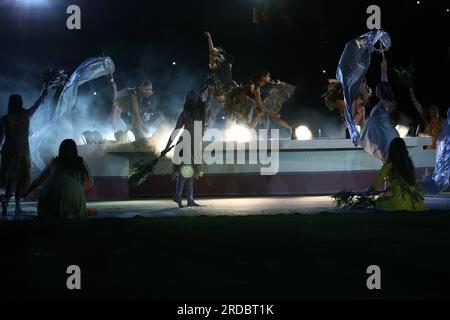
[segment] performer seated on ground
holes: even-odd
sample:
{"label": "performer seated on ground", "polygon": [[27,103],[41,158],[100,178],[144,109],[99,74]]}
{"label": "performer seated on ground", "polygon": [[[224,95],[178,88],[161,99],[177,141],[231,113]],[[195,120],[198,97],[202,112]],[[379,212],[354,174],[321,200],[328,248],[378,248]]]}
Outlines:
{"label": "performer seated on ground", "polygon": [[[376,88],[376,95],[379,100],[378,104],[374,108],[371,112],[370,117],[367,119],[365,128],[362,130],[360,143],[363,149],[375,157],[384,162],[388,154],[389,146],[392,140],[399,137],[399,133],[395,128],[395,121],[393,115],[395,115],[396,104],[392,90],[389,83],[386,81],[382,81]],[[387,63],[383,60],[382,67],[382,80],[387,80]]]}
{"label": "performer seated on ground", "polygon": [[139,87],[131,88],[127,88],[117,91],[117,83],[112,79],[111,81],[114,91],[114,101],[111,116],[112,120],[115,121],[121,118],[127,126],[127,130],[131,130],[137,140],[144,139],[148,130],[145,125],[141,115],[141,109],[143,109],[144,99],[152,96],[153,92],[152,83],[148,80],[142,82]]}
{"label": "performer seated on ground", "polygon": [[40,97],[29,110],[23,108],[23,101],[21,95],[13,95],[9,98],[8,109],[8,114],[4,116],[0,119],[0,146],[4,142],[1,152],[0,177],[0,188],[5,189],[5,194],[2,200],[2,216],[6,216],[9,202],[12,196],[12,192],[15,191],[15,200],[16,206],[15,213],[19,214],[23,213],[20,203],[21,199],[21,195],[28,186],[31,181],[31,166],[29,142],[29,129],[30,119],[41,105],[42,105],[47,94],[47,89],[44,89]]}
{"label": "performer seated on ground", "polygon": [[[202,138],[206,128],[206,115],[205,104],[199,95],[193,91],[190,91],[186,97],[183,110],[179,117],[175,128],[169,140],[165,149],[160,156],[163,156],[168,153],[172,144],[174,132],[183,128],[190,133],[191,139],[195,139],[194,132],[194,123],[198,121],[202,122]],[[191,163],[189,164],[174,165],[174,176],[176,180],[176,192],[173,200],[178,204],[180,208],[183,208],[182,199],[184,188],[186,188],[186,194],[189,207],[195,207],[199,206],[194,200],[194,179],[198,179],[203,176],[203,165],[194,163],[194,141],[191,140]],[[177,148],[182,145],[182,136],[175,146],[176,152],[182,156],[183,150],[177,152]]]}
{"label": "performer seated on ground", "polygon": [[226,96],[225,107],[225,111],[232,119],[245,124],[250,128],[254,129],[264,115],[275,121],[279,124],[291,130],[291,135],[292,139],[295,139],[295,130],[286,123],[281,117],[277,111],[267,107],[262,100],[267,97],[261,93],[269,91],[262,90],[265,86],[272,85],[271,74],[265,70],[258,73],[251,82],[240,87],[232,89]]}
{"label": "performer seated on ground", "polygon": [[38,187],[43,186],[39,194],[38,207],[38,215],[42,218],[64,218],[72,216],[76,218],[81,218],[87,216],[86,200],[85,193],[93,187],[94,182],[87,165],[82,158],[78,156],[77,146],[74,140],[64,140],[61,144],[59,150],[59,154],[46,168],[42,173],[31,185],[24,195],[25,198]]}
{"label": "performer seated on ground", "polygon": [[204,32],[208,39],[209,55],[209,67],[211,71],[206,86],[202,91],[201,95],[207,95],[209,98],[203,100],[208,100],[207,111],[208,125],[211,129],[214,125],[217,117],[223,106],[225,99],[225,93],[239,85],[232,79],[232,69],[233,57],[220,47],[214,47],[212,38],[209,32]]}
{"label": "performer seated on ground", "polygon": [[436,140],[440,134],[443,127],[445,123],[445,120],[441,118],[439,112],[439,108],[433,105],[431,105],[426,111],[422,106],[417,99],[412,88],[410,88],[410,97],[415,107],[419,113],[421,117],[425,123],[426,127],[423,133],[432,137],[433,141],[431,145],[427,146],[428,149],[436,149]]}
{"label": "performer seated on ground", "polygon": [[375,204],[376,209],[384,211],[425,211],[424,200],[424,194],[418,190],[416,183],[415,169],[412,161],[409,156],[404,140],[400,138],[395,138],[390,145],[387,160],[373,184],[368,190],[369,193],[379,189],[386,178],[389,187],[386,194],[377,200]]}
{"label": "performer seated on ground", "polygon": [[[326,106],[328,107],[331,112],[337,109],[342,120],[345,124],[345,118],[344,114],[345,108],[344,94],[343,93],[342,84],[336,79],[330,79],[328,88],[327,92],[322,95],[322,98],[324,98]],[[367,84],[366,79],[361,85],[360,92],[357,97],[353,102],[352,108],[354,120],[356,125],[360,126],[361,129],[364,128],[366,119],[365,116],[365,112],[369,105],[369,100],[372,94],[372,90]],[[347,138],[351,138],[347,129],[346,136]]]}

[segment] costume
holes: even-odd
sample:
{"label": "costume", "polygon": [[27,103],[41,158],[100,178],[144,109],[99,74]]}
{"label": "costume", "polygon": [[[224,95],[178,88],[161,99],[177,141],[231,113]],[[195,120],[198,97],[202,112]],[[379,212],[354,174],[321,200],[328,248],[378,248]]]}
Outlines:
{"label": "costume", "polygon": [[383,181],[387,178],[389,185],[389,196],[384,196],[378,199],[375,203],[376,209],[384,211],[422,211],[426,210],[424,204],[424,194],[418,190],[416,186],[411,186],[395,172],[392,163],[388,162],[385,163],[380,172],[373,185],[374,189],[379,189]]}
{"label": "costume", "polygon": [[79,218],[87,216],[86,199],[83,187],[83,182],[88,181],[91,186],[93,181],[89,168],[85,162],[80,159],[81,166],[77,169],[66,169],[57,158],[48,165],[42,174],[48,179],[45,183],[39,195],[38,208],[38,213],[39,217],[46,217],[63,218],[69,215]]}
{"label": "costume", "polygon": [[387,111],[382,102],[379,102],[372,111],[370,117],[366,120],[366,125],[362,131],[360,139],[361,147],[370,154],[382,161],[385,161],[387,157],[390,144],[396,138],[400,137],[398,132],[393,125],[390,118],[390,113]]}

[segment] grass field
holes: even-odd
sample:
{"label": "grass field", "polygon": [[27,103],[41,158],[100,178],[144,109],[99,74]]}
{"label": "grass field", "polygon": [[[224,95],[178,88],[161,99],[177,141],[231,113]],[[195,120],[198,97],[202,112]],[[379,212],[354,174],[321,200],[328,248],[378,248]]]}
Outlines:
{"label": "grass field", "polygon": [[[450,298],[450,214],[443,212],[422,213],[364,213],[231,217],[161,218],[121,220],[51,221],[0,222],[0,289],[0,298],[79,298],[174,299],[241,299],[390,298]],[[82,272],[82,291],[72,292],[66,289],[66,268],[70,265],[80,265]],[[369,291],[366,286],[366,268],[371,265],[379,265],[382,273],[382,291]]]}

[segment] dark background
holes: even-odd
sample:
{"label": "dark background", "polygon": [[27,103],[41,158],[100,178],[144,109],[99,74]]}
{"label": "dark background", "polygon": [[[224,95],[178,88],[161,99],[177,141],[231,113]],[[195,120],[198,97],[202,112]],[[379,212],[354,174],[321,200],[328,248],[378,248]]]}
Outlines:
{"label": "dark background", "polygon": [[[0,72],[12,79],[17,78],[18,92],[28,66],[37,72],[25,78],[40,87],[39,72],[50,63],[73,70],[87,57],[105,54],[112,57],[117,67],[116,78],[121,86],[131,86],[146,78],[152,79],[159,101],[165,101],[173,94],[180,95],[208,72],[208,51],[206,39],[202,32],[206,30],[211,32],[216,46],[221,46],[234,55],[234,77],[237,82],[244,81],[253,73],[263,68],[270,70],[274,78],[295,84],[299,87],[293,100],[283,111],[283,115],[296,123],[313,122],[312,114],[319,114],[326,119],[337,119],[337,115],[327,110],[319,95],[325,91],[327,78],[334,78],[338,61],[346,42],[366,32],[367,7],[374,3],[382,8],[382,28],[390,33],[393,43],[388,59],[391,70],[390,76],[401,111],[412,118],[420,118],[408,98],[408,90],[399,84],[392,69],[401,66],[407,66],[414,58],[416,67],[415,76],[417,97],[425,105],[432,103],[438,105],[444,115],[450,105],[448,97],[449,82],[450,13],[445,12],[450,5],[442,1],[421,1],[420,5],[411,0],[387,1],[276,0],[225,0],[155,1],[47,0],[47,5],[35,6],[26,5],[27,0],[3,1],[0,6]],[[66,27],[66,7],[71,4],[80,5],[82,12],[82,31],[69,31]],[[379,57],[375,56],[368,77],[369,83],[373,89],[379,79]],[[2,111],[9,93],[0,87]],[[259,24],[253,24],[252,7],[258,12]],[[106,84],[102,81],[90,85],[101,86]],[[263,14],[266,4],[269,10]]]}

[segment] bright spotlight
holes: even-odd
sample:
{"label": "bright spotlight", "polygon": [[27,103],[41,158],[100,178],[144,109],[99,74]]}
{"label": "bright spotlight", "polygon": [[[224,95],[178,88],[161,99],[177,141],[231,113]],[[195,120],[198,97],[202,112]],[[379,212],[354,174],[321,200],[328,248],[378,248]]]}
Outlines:
{"label": "bright spotlight", "polygon": [[297,141],[298,140],[312,140],[313,138],[312,132],[310,131],[308,127],[304,126],[299,126],[296,130]]}
{"label": "bright spotlight", "polygon": [[406,138],[408,135],[410,129],[409,128],[409,127],[401,125],[397,125],[396,128],[396,129],[398,132],[401,138]]}
{"label": "bright spotlight", "polygon": [[250,141],[252,136],[250,130],[243,126],[238,126],[236,125],[226,129],[225,134],[225,141],[230,142],[248,142]]}
{"label": "bright spotlight", "polygon": [[130,142],[134,142],[136,141],[135,136],[132,131],[128,130],[127,135],[128,139]]}

